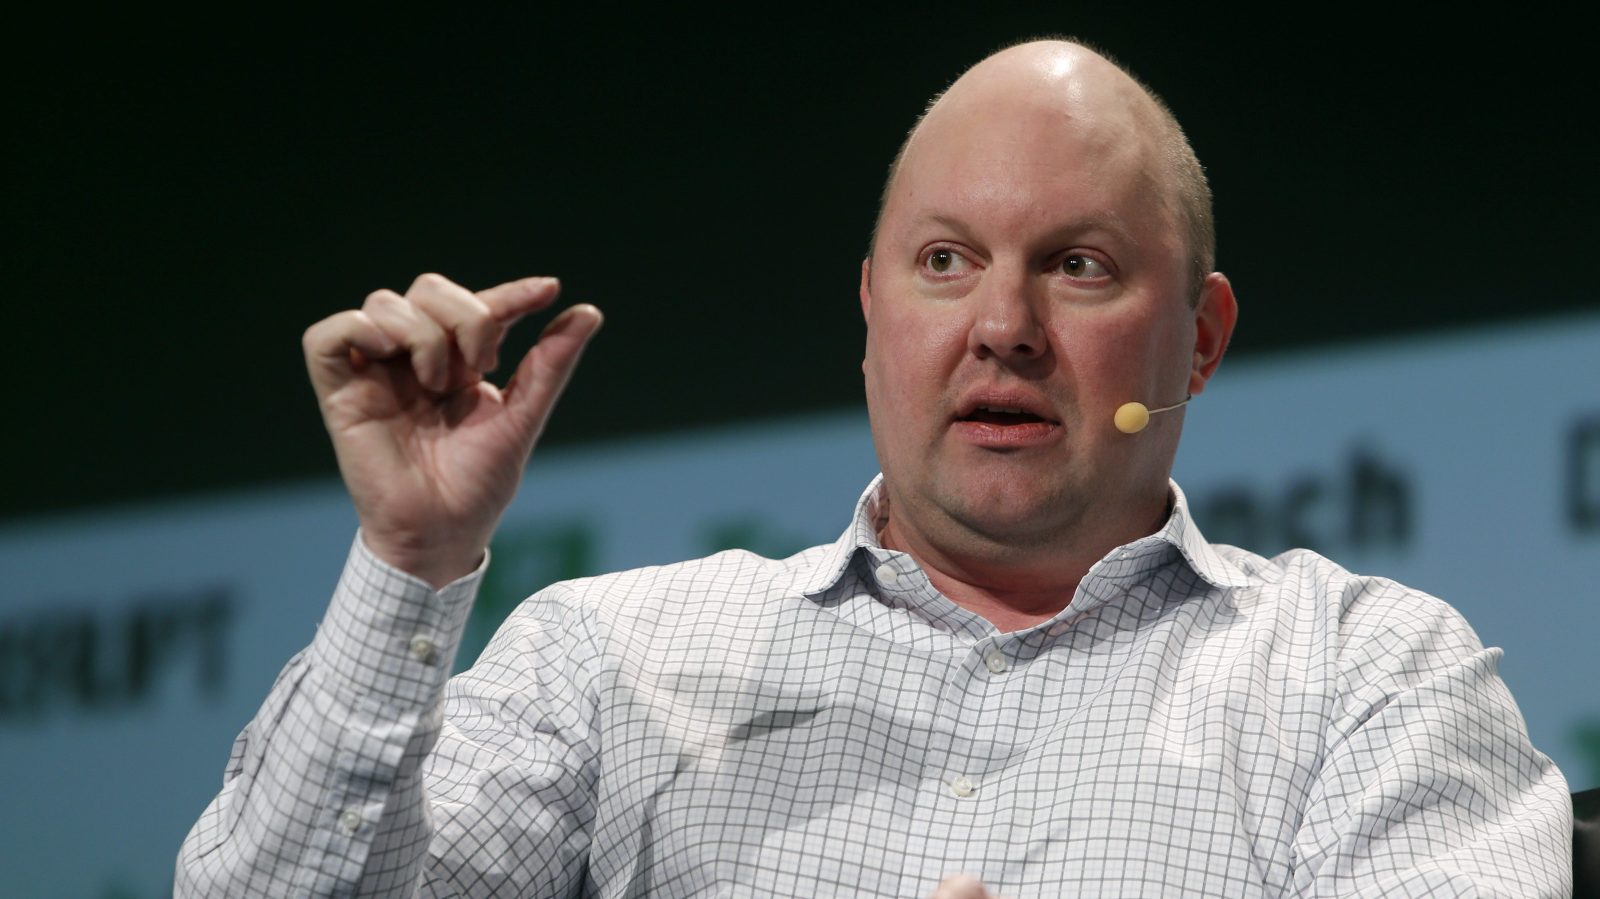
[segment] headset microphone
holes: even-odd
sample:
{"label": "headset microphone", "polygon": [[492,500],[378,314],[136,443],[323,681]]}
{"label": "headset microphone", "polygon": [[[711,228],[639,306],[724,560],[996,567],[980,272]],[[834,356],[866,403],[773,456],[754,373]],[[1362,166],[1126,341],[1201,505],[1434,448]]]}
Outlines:
{"label": "headset microphone", "polygon": [[1117,429],[1126,434],[1134,434],[1143,430],[1148,424],[1151,415],[1179,408],[1187,404],[1193,396],[1187,396],[1184,400],[1175,404],[1153,410],[1138,402],[1128,402],[1119,407],[1115,413],[1113,421]]}

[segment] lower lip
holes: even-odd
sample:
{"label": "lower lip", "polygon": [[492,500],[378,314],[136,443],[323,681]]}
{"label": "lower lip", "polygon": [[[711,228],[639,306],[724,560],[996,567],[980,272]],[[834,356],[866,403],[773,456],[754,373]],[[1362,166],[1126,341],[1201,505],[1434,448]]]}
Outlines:
{"label": "lower lip", "polygon": [[952,430],[963,440],[983,447],[1012,449],[1036,446],[1052,442],[1062,431],[1061,425],[1048,422],[1033,422],[1024,424],[1004,425],[982,422],[960,420],[953,423]]}

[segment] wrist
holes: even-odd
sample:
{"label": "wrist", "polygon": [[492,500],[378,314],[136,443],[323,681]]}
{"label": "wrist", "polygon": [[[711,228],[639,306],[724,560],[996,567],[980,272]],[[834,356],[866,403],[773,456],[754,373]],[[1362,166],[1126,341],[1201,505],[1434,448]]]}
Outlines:
{"label": "wrist", "polygon": [[476,571],[482,563],[487,548],[486,543],[476,541],[466,544],[448,544],[436,542],[408,542],[373,533],[364,528],[360,532],[360,539],[375,558],[389,566],[427,583],[436,590],[440,589]]}

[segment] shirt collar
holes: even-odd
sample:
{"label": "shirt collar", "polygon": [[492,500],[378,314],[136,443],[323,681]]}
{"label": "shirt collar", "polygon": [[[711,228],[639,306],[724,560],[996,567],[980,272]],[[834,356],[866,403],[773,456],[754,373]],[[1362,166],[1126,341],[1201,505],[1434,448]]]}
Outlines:
{"label": "shirt collar", "polygon": [[850,524],[840,536],[832,543],[810,571],[803,574],[797,588],[804,594],[810,596],[822,593],[840,582],[858,550],[866,548],[881,548],[877,535],[878,530],[886,521],[886,508],[881,499],[883,477],[880,473],[870,482],[857,501]]}
{"label": "shirt collar", "polygon": [[1243,587],[1251,582],[1245,572],[1218,552],[1216,547],[1208,542],[1191,516],[1185,494],[1177,483],[1169,479],[1170,512],[1166,521],[1158,531],[1111,550],[1093,566],[1080,586],[1092,593],[1104,592],[1100,587],[1121,584],[1145,578],[1168,562],[1175,553],[1200,579],[1218,588]]}
{"label": "shirt collar", "polygon": [[[1224,557],[1206,540],[1190,515],[1185,494],[1176,482],[1169,479],[1171,510],[1164,526],[1157,532],[1113,550],[1095,566],[1099,577],[1118,581],[1145,576],[1164,561],[1173,549],[1198,576],[1218,588],[1240,587],[1251,583],[1247,573]],[[883,477],[879,473],[865,489],[858,500],[849,526],[825,551],[810,570],[802,574],[796,589],[808,596],[819,594],[840,583],[858,551],[881,548],[877,535],[887,517],[882,485]]]}

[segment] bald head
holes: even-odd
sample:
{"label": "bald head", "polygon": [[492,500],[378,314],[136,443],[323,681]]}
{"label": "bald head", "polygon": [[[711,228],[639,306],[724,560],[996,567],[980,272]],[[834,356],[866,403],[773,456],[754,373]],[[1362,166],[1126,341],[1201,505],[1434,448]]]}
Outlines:
{"label": "bald head", "polygon": [[[1197,299],[1205,278],[1215,266],[1215,241],[1211,194],[1202,168],[1174,116],[1159,98],[1124,69],[1105,56],[1077,42],[1047,38],[1006,47],[973,66],[931,103],[895,156],[881,197],[871,252],[875,252],[886,209],[895,192],[899,173],[923,146],[943,140],[965,128],[992,127],[998,122],[1012,122],[1026,129],[1036,122],[1040,130],[1070,119],[1073,136],[1105,154],[1142,157],[1137,164],[1171,213],[1174,226],[1183,232],[1189,255],[1191,302]],[[1062,154],[1074,152],[1074,148],[1062,145]]]}

